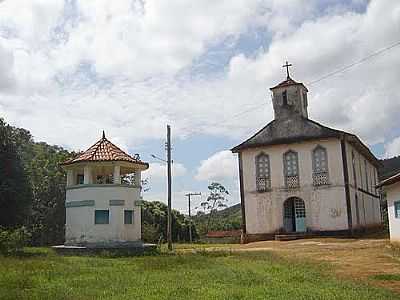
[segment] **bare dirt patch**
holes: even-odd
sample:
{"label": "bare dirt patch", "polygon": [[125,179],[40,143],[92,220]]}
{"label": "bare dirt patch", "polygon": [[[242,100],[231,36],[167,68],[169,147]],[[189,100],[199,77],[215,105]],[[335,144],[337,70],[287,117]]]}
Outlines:
{"label": "bare dirt patch", "polygon": [[381,238],[363,239],[313,238],[286,242],[280,241],[270,241],[250,243],[239,247],[235,250],[242,251],[258,251],[265,250],[277,252],[280,255],[289,259],[300,260],[308,259],[307,260],[330,263],[333,267],[332,270],[340,277],[355,280],[366,281],[373,285],[387,288],[398,293],[400,293],[400,275],[400,256],[399,251],[390,246],[388,239]]}

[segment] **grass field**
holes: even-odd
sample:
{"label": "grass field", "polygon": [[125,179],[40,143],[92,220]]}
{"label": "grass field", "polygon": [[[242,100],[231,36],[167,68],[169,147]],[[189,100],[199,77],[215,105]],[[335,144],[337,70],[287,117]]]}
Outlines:
{"label": "grass field", "polygon": [[72,256],[68,257],[56,256],[50,249],[29,249],[30,255],[18,258],[0,257],[0,299],[192,299],[362,299],[400,299],[399,297],[389,291],[338,279],[329,275],[329,266],[325,264],[311,264],[289,262],[268,252],[249,252],[245,253],[200,251],[196,253],[117,258]]}

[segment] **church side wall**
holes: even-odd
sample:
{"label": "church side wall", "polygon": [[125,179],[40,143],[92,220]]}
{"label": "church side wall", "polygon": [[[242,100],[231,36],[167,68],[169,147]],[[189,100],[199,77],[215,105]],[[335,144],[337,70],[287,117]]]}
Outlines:
{"label": "church side wall", "polygon": [[[89,243],[108,243],[117,242],[136,241],[141,239],[141,207],[136,205],[135,201],[140,199],[140,192],[139,188],[135,188],[120,186],[105,186],[103,187],[99,186],[93,187],[81,187],[74,189],[68,189],[66,195],[66,202],[79,201],[89,201],[87,206],[66,207],[66,244]],[[95,224],[95,210],[109,210],[109,224]],[[124,210],[133,210],[133,224],[124,224]],[[110,200],[118,200],[111,205]]]}
{"label": "church side wall", "polygon": [[348,165],[349,183],[353,229],[359,229],[377,226],[381,224],[381,220],[380,201],[378,197],[378,192],[375,188],[378,179],[377,168],[372,164],[350,144],[346,142],[346,149]]}
{"label": "church side wall", "polygon": [[[340,141],[336,139],[327,139],[318,141],[298,143],[287,145],[277,145],[257,148],[247,149],[242,152],[243,168],[243,183],[246,218],[246,230],[248,234],[261,234],[274,233],[283,229],[283,202],[290,197],[299,197],[305,202],[306,212],[306,227],[313,231],[329,231],[348,230],[348,224],[345,191],[344,187],[343,166]],[[318,144],[326,148],[328,156],[329,179],[330,185],[318,187],[313,186],[312,169],[312,151]],[[300,188],[293,190],[288,190],[284,183],[283,156],[289,149],[298,152],[299,166]],[[271,176],[271,191],[265,192],[258,192],[256,186],[256,176],[255,157],[262,152],[269,155]]]}

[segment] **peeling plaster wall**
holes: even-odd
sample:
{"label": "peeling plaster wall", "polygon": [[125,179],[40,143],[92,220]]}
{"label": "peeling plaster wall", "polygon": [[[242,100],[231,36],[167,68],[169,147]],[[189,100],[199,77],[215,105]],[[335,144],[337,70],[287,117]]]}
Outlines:
{"label": "peeling plaster wall", "polygon": [[385,192],[386,190],[387,196],[388,212],[389,222],[390,236],[390,240],[396,242],[400,242],[400,218],[395,218],[395,214],[394,203],[396,201],[400,201],[400,182],[397,182],[397,183],[384,187]]}
{"label": "peeling plaster wall", "polygon": [[[243,170],[243,183],[246,218],[246,229],[248,234],[272,233],[283,227],[283,203],[287,198],[295,196],[304,200],[306,209],[306,227],[312,230],[321,231],[348,230],[348,224],[343,171],[343,165],[340,141],[336,139],[326,139],[324,140],[291,144],[289,145],[278,145],[242,150]],[[319,144],[327,149],[330,186],[314,187],[312,177],[312,151]],[[295,190],[288,190],[284,187],[283,154],[289,150],[298,151],[299,166],[300,188]],[[256,178],[255,157],[262,152],[270,156],[271,182],[271,192],[258,193],[256,189]]]}
{"label": "peeling plaster wall", "polygon": [[[136,205],[134,202],[140,199],[140,189],[136,187],[112,186],[91,186],[87,187],[80,187],[76,189],[68,189],[66,195],[66,202],[88,200],[94,200],[95,206],[66,207],[66,244],[89,243],[103,243],[118,242],[137,241],[141,239],[141,207]],[[95,214],[95,210],[109,210],[109,224],[94,224]],[[124,210],[134,210],[133,224],[124,224]],[[124,205],[110,206],[110,200],[124,200]]]}

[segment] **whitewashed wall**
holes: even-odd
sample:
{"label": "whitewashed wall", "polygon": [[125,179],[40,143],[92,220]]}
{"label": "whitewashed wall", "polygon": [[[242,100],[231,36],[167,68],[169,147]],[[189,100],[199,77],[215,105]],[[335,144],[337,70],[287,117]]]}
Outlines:
{"label": "whitewashed wall", "polygon": [[400,182],[398,182],[394,184],[389,186],[384,187],[385,190],[387,194],[388,213],[389,221],[390,236],[390,240],[396,242],[400,242],[400,219],[395,217],[394,202],[396,201],[400,201]]}
{"label": "whitewashed wall", "polygon": [[[68,189],[66,195],[66,202],[88,200],[95,200],[95,206],[69,207],[66,208],[66,244],[72,244],[85,242],[90,243],[137,241],[141,239],[141,210],[140,206],[135,205],[135,201],[140,199],[140,189],[135,187],[100,185],[94,186],[81,186],[77,188]],[[109,210],[109,224],[95,224],[95,209],[100,210]],[[133,224],[124,224],[124,210],[134,210]],[[110,200],[125,200],[124,206],[110,206]]]}
{"label": "whitewashed wall", "polygon": [[[305,202],[306,212],[306,225],[310,230],[331,231],[348,229],[348,224],[343,172],[343,165],[340,142],[337,138],[317,141],[297,143],[286,145],[276,145],[265,147],[247,149],[242,152],[243,176],[243,182],[246,216],[246,229],[248,234],[272,233],[283,227],[283,203],[287,198],[295,196],[300,198]],[[314,187],[312,176],[312,151],[319,144],[327,149],[330,186]],[[283,154],[289,150],[298,152],[299,166],[300,188],[292,191],[287,190],[284,185]],[[255,157],[262,152],[269,155],[270,161],[272,191],[261,193],[256,191],[256,178]]]}

